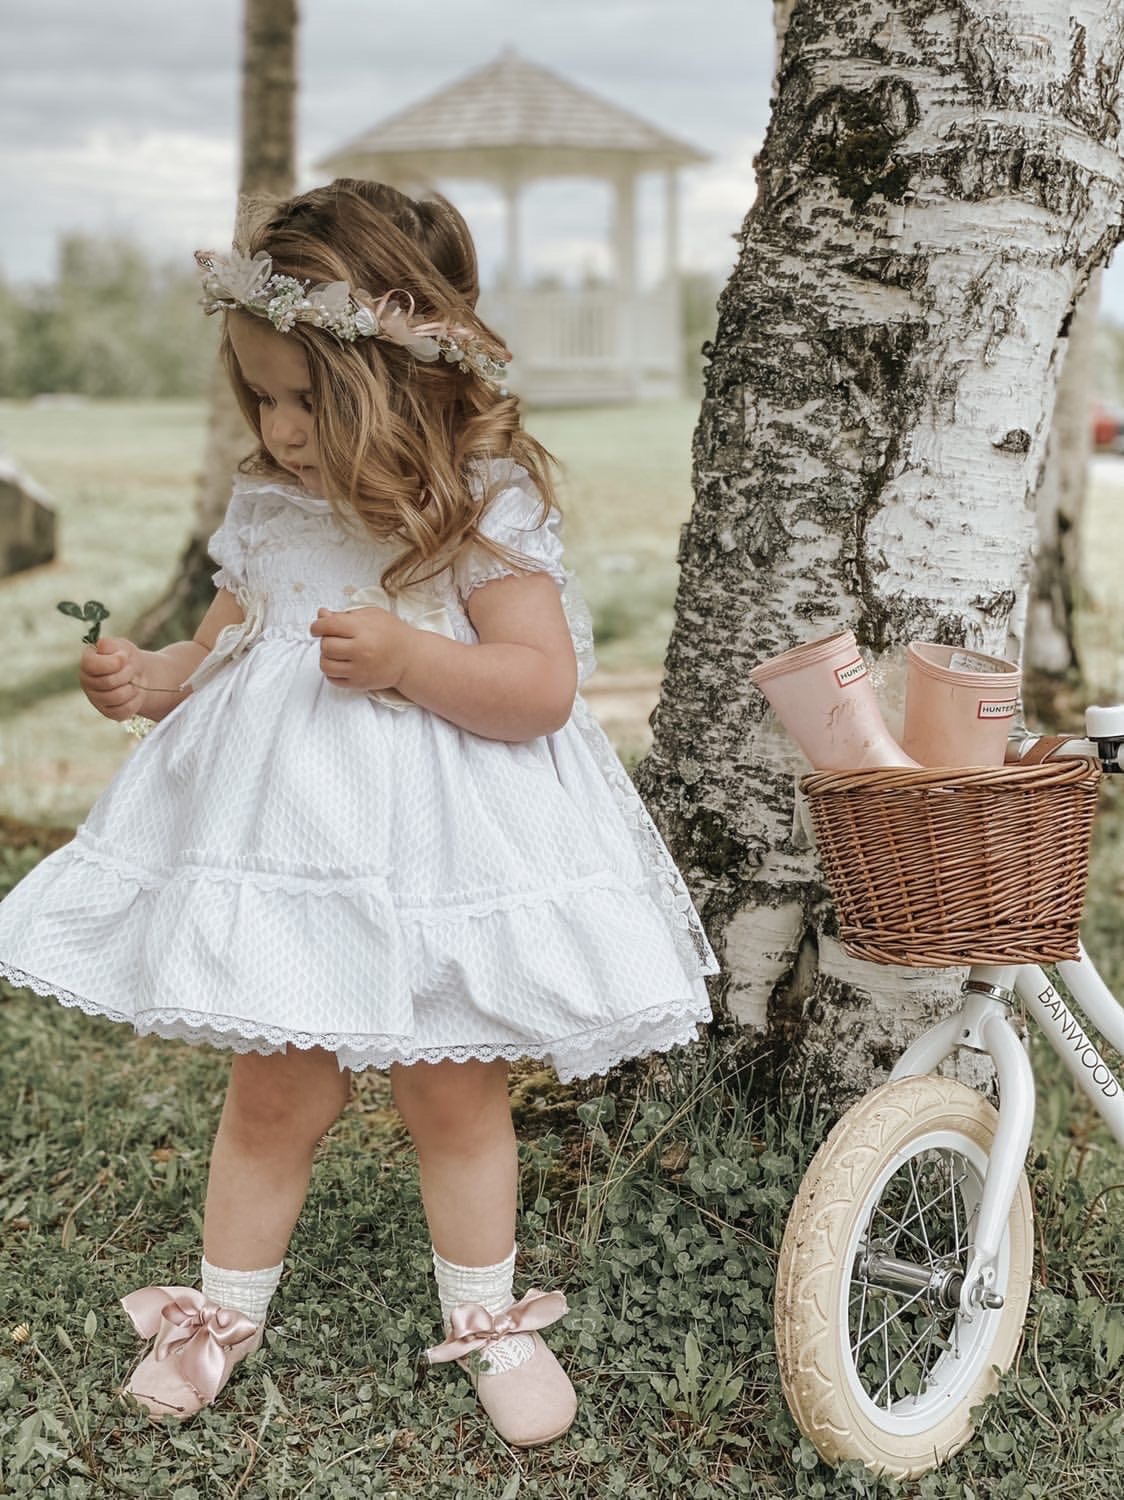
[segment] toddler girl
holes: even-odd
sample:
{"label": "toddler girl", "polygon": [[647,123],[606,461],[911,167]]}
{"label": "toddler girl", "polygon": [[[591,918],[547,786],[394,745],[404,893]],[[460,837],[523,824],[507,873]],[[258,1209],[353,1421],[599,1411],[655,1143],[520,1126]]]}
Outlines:
{"label": "toddler girl", "polygon": [[156,1342],[125,1388],[150,1414],[186,1417],[214,1399],[239,1360],[256,1348],[310,1176],[314,1149],[348,1101],[351,1070],[389,1068],[394,1098],[416,1146],[445,1334],[428,1358],[462,1363],[495,1427],[513,1445],[545,1442],[567,1430],[575,1412],[572,1385],[537,1331],[566,1312],[563,1295],[532,1290],[513,1302],[517,1156],[506,1087],[509,1061],[544,1058],[564,1081],[691,1040],[709,1012],[703,976],[717,967],[679,874],[612,749],[575,690],[592,661],[587,615],[564,599],[567,581],[546,451],[521,428],[518,401],[499,387],[507,351],[476,315],[476,259],[464,219],[439,195],[415,201],[384,185],[344,179],[282,203],[252,236],[248,255],[200,254],[205,309],[224,315],[222,350],[238,401],[258,441],[211,544],[217,593],[194,638],[151,652],[113,637],[83,651],[79,679],[92,704],[108,718],[157,720],[66,847],[40,862],[0,907],[0,972],[15,983],[150,1034],[225,1047],[236,1054],[212,1155],[205,1209],[201,1288],[151,1285],[121,1299],[139,1331]]}

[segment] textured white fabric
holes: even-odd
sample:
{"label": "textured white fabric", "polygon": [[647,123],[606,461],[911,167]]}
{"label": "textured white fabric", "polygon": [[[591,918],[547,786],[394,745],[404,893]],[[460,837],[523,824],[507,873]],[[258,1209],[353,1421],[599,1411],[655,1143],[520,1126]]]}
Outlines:
{"label": "textured white fabric", "polygon": [[[516,1252],[515,1247],[503,1262],[481,1267],[466,1267],[446,1260],[433,1248],[433,1264],[446,1335],[450,1332],[450,1319],[455,1306],[465,1302],[477,1302],[495,1316],[513,1304],[513,1281]],[[517,1367],[531,1358],[536,1347],[530,1334],[516,1334],[489,1344],[485,1356],[487,1367],[482,1373],[497,1374]]]}
{"label": "textured white fabric", "polygon": [[[602,1072],[621,1060],[690,1041],[710,1014],[703,977],[718,968],[680,875],[611,746],[579,696],[568,724],[554,734],[518,744],[480,738],[417,706],[402,712],[325,680],[310,627],[320,605],[342,610],[363,587],[376,585],[394,551],[341,525],[326,501],[285,485],[238,478],[225,522],[210,543],[220,584],[261,597],[264,613],[253,638],[141,740],[70,843],[37,865],[0,906],[0,975],[88,1012],[131,1023],[139,1032],[261,1053],[319,1045],[335,1052],[341,1069],[441,1060],[541,1058],[566,1079]],[[565,585],[557,524],[539,525],[540,501],[524,470],[505,461],[481,477],[494,496],[481,525]],[[428,585],[462,642],[476,641],[463,602],[498,566],[478,552]]]}
{"label": "textured white fabric", "polygon": [[284,1262],[272,1267],[246,1271],[215,1266],[203,1256],[201,1260],[201,1278],[203,1295],[220,1306],[239,1310],[258,1324],[264,1323],[272,1296],[278,1286],[284,1267]]}

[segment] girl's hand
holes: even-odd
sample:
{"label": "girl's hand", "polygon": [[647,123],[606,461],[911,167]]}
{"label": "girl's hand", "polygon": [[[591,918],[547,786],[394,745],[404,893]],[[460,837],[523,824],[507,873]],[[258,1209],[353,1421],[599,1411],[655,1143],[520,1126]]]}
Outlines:
{"label": "girl's hand", "polygon": [[322,607],[311,627],[312,636],[320,638],[320,666],[327,680],[335,685],[360,691],[381,690],[395,687],[405,671],[412,628],[387,610],[371,605],[359,609],[335,612]]}
{"label": "girl's hand", "polygon": [[98,711],[111,720],[122,722],[142,713],[146,690],[140,680],[141,651],[135,644],[124,638],[101,637],[96,644],[85,648],[79,661],[79,682],[88,699]]}

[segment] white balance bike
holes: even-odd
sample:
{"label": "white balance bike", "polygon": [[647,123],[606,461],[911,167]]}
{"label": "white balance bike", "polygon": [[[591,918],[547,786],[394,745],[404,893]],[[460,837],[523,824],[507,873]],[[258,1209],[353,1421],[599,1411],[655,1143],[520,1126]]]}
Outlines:
{"label": "white balance bike", "polygon": [[[1024,1167],[1035,1111],[1035,1082],[1026,1047],[1015,1026],[1022,1015],[1032,1017],[1117,1141],[1124,1145],[1124,1098],[1120,1082],[1086,1033],[1086,1022],[1124,1054],[1124,1013],[1082,947],[1079,958],[1055,966],[1069,1000],[1038,966],[980,964],[970,967],[959,1011],[939,1021],[909,1046],[885,1082],[845,1112],[812,1160],[791,1212],[780,1255],[776,1296],[777,1349],[784,1392],[799,1427],[829,1462],[855,1457],[881,1473],[910,1478],[930,1469],[966,1443],[973,1433],[972,1413],[1015,1359],[1028,1303],[1034,1250],[1032,1204]],[[1086,740],[1020,739],[1015,758],[1095,757],[1105,772],[1120,773],[1124,707],[1089,709]],[[993,1061],[1000,1103],[998,1112],[979,1092],[935,1073],[958,1048],[988,1055]]]}

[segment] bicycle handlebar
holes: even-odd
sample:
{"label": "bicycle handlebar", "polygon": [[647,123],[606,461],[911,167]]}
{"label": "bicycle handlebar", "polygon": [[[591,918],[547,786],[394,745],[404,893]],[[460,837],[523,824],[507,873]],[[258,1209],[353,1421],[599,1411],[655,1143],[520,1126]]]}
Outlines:
{"label": "bicycle handlebar", "polygon": [[1032,765],[1068,758],[1092,758],[1098,760],[1103,771],[1109,774],[1124,774],[1124,740],[1116,738],[1089,739],[1066,736],[1035,735],[1025,731],[1008,739],[1005,763],[1012,764]]}

